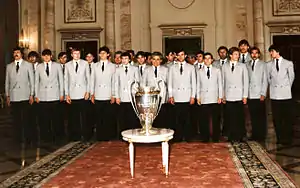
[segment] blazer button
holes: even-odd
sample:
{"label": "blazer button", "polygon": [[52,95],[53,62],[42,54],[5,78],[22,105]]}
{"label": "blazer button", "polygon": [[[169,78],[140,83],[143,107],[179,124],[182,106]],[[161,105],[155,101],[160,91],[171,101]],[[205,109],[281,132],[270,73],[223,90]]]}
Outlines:
{"label": "blazer button", "polygon": [[44,87],[47,88],[47,86]]}

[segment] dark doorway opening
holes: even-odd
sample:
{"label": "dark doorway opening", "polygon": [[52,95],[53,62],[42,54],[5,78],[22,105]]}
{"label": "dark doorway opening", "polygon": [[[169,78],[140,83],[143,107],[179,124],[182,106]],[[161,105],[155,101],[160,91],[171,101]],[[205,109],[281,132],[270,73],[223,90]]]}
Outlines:
{"label": "dark doorway opening", "polygon": [[94,58],[95,56],[94,62],[97,62],[98,60],[98,41],[94,40],[96,41],[66,41],[65,43],[66,51],[68,56],[68,60],[72,60],[71,53],[72,48],[76,48],[80,50],[81,54],[81,59],[85,59],[86,54],[89,53],[93,54]]}
{"label": "dark doorway opening", "polygon": [[195,55],[197,51],[201,50],[203,46],[202,45],[203,42],[201,37],[197,36],[188,36],[184,37],[164,37],[163,41],[164,49],[164,53],[173,52],[181,49],[185,50],[187,54],[191,55]]}
{"label": "dark doorway opening", "polygon": [[297,100],[299,100],[300,98],[300,58],[299,54],[300,50],[300,35],[275,35],[277,36],[273,36],[273,43],[279,46],[280,46],[281,54],[283,57],[284,58],[293,61],[294,65],[295,76],[295,80],[292,88],[293,98]]}

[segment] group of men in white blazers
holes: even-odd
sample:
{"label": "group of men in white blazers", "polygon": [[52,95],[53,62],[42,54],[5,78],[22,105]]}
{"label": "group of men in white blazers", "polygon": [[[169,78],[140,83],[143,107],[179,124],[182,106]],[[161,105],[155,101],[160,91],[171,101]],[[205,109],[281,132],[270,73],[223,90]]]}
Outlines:
{"label": "group of men in white blazers", "polygon": [[[72,60],[65,64],[60,64],[52,61],[52,52],[48,48],[42,52],[43,63],[33,66],[23,59],[21,49],[16,48],[13,53],[15,61],[7,65],[5,88],[7,104],[12,106],[12,110],[18,137],[22,142],[26,142],[31,133],[32,127],[28,121],[28,113],[30,106],[35,103],[37,107],[41,139],[49,138],[50,133],[60,135],[64,129],[58,118],[66,106],[59,104],[65,102],[69,112],[68,133],[70,140],[90,139],[93,127],[88,123],[91,118],[86,112],[92,105],[95,118],[97,140],[104,141],[114,139],[117,129],[116,118],[119,123],[119,135],[122,130],[141,127],[130,102],[130,93],[128,85],[133,81],[150,86],[155,86],[158,80],[163,80],[166,85],[167,94],[159,114],[154,123],[154,127],[163,127],[175,129],[174,141],[191,141],[198,129],[204,142],[212,141],[219,142],[222,124],[222,134],[228,136],[229,141],[242,141],[246,133],[245,128],[244,105],[248,104],[252,125],[252,139],[259,141],[265,140],[267,125],[266,118],[265,101],[268,85],[272,105],[273,119],[277,137],[277,142],[281,144],[290,144],[292,136],[292,115],[290,106],[292,102],[291,88],[294,80],[293,62],[283,59],[280,55],[280,49],[272,44],[269,49],[272,60],[267,63],[259,60],[260,50],[254,47],[249,50],[249,44],[245,39],[239,42],[239,48],[233,47],[228,50],[223,46],[218,49],[220,59],[215,61],[212,54],[199,51],[197,55],[197,61],[192,65],[186,62],[186,54],[184,50],[176,51],[176,62],[172,53],[167,55],[169,61],[166,65],[162,65],[163,57],[160,52],[153,52],[151,56],[151,65],[145,65],[146,58],[144,52],[136,53],[137,64],[132,62],[132,54],[125,52],[115,54],[116,64],[110,62],[110,50],[104,46],[99,49],[99,62],[91,64],[84,60],[80,59],[80,52],[77,48],[72,51]],[[195,128],[195,121],[199,127]],[[63,57],[63,53],[59,58]]]}

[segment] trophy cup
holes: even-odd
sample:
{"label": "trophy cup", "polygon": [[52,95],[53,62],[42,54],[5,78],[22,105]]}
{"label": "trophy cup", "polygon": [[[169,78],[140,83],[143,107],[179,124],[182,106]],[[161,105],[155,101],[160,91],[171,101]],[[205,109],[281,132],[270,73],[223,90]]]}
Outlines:
{"label": "trophy cup", "polygon": [[[133,107],[135,112],[139,119],[142,126],[142,129],[139,130],[139,133],[145,135],[154,135],[157,133],[157,129],[153,128],[152,125],[154,120],[157,116],[159,112],[166,94],[166,86],[164,80],[160,80],[156,82],[156,86],[141,86],[139,82],[133,82],[129,85],[130,97],[131,103]],[[160,87],[161,83],[163,84],[163,87]]]}

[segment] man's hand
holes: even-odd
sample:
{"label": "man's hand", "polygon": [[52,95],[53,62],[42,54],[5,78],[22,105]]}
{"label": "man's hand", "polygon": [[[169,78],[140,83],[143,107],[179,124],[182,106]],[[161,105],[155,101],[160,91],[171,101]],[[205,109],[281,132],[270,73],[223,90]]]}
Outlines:
{"label": "man's hand", "polygon": [[200,105],[201,105],[201,98],[198,98],[197,100],[197,104]]}
{"label": "man's hand", "polygon": [[60,96],[60,102],[64,101],[64,96]]}
{"label": "man's hand", "polygon": [[120,98],[116,98],[116,102],[119,106],[121,102],[120,99]]}
{"label": "man's hand", "polygon": [[220,98],[218,98],[218,102],[216,103],[221,104],[222,103],[222,99]]}
{"label": "man's hand", "polygon": [[247,98],[243,98],[243,100],[242,100],[244,105],[248,104],[247,103]]}
{"label": "man's hand", "polygon": [[94,105],[95,103],[95,96],[93,94],[91,97],[91,101]]}
{"label": "man's hand", "polygon": [[260,101],[264,101],[265,100],[265,96],[261,95],[260,100]]}
{"label": "man's hand", "polygon": [[39,98],[35,97],[36,104],[37,103],[39,103],[39,101],[40,103]]}
{"label": "man's hand", "polygon": [[34,102],[34,98],[35,97],[31,96],[29,98],[29,103],[31,106]]}
{"label": "man's hand", "polygon": [[66,98],[66,102],[69,104],[71,104],[71,99],[69,95],[67,95]]}
{"label": "man's hand", "polygon": [[111,97],[111,101],[110,102],[111,104],[115,103],[115,98],[113,97]]}
{"label": "man's hand", "polygon": [[226,99],[224,97],[222,100],[223,105],[224,104],[226,104]]}
{"label": "man's hand", "polygon": [[89,99],[89,93],[87,91],[84,96],[84,99],[87,100]]}
{"label": "man's hand", "polygon": [[195,102],[195,98],[191,97],[190,100],[190,105],[193,105]]}
{"label": "man's hand", "polygon": [[8,95],[6,98],[6,102],[8,107],[10,106],[10,97]]}
{"label": "man's hand", "polygon": [[170,104],[174,105],[175,104],[174,97],[170,97],[169,100]]}

